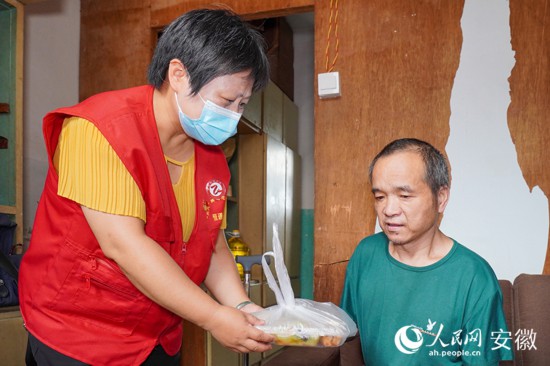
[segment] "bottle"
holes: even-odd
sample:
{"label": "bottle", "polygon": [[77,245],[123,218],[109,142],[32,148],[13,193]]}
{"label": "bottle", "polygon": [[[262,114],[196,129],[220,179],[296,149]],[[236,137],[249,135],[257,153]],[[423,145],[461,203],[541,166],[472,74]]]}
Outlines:
{"label": "bottle", "polygon": [[[241,239],[239,230],[234,230],[228,234],[230,237],[228,243],[230,249],[234,257],[239,256],[246,256],[250,254],[250,250],[247,244]],[[244,277],[244,270],[241,264],[237,263],[237,267],[242,280]]]}

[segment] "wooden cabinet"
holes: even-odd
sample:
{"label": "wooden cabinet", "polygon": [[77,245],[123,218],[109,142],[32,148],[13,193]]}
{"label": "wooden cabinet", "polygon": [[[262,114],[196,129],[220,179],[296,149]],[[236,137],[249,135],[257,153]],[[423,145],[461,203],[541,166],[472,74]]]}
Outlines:
{"label": "wooden cabinet", "polygon": [[262,128],[262,106],[263,92],[255,92],[251,97],[247,104],[238,127],[239,134],[246,133],[247,129],[255,133],[259,133]]}
{"label": "wooden cabinet", "polygon": [[0,309],[0,364],[3,366],[20,366],[25,365],[24,361],[25,357],[27,341],[27,333],[24,327],[20,311],[18,306],[14,306]]}
{"label": "wooden cabinet", "polygon": [[[278,224],[278,231],[285,256],[285,263],[297,297],[300,293],[300,285],[299,281],[301,252],[300,239],[300,196],[299,192],[300,186],[299,174],[300,170],[300,158],[296,153],[279,141],[267,134],[261,135],[239,135],[239,219],[241,235],[251,248],[252,254],[259,254],[272,250],[273,230],[273,223]],[[260,267],[253,271],[252,277],[262,282],[262,306],[268,306],[275,304],[275,296],[262,277]]]}
{"label": "wooden cabinet", "polygon": [[263,98],[264,102],[263,107],[263,131],[278,141],[283,141],[283,98],[284,93],[272,82],[270,81],[263,92]]}
{"label": "wooden cabinet", "polygon": [[0,0],[0,51],[0,101],[0,167],[2,171],[0,175],[0,213],[8,214],[17,225],[16,230],[16,241],[21,244],[23,240],[23,176],[22,160],[23,152],[23,121],[22,116],[23,104],[23,83],[22,79],[23,69],[23,5],[16,0]]}
{"label": "wooden cabinet", "polygon": [[[272,249],[272,226],[275,222],[279,228],[279,235],[286,257],[286,263],[291,277],[299,275],[299,260],[300,256],[299,247],[300,232],[299,223],[299,178],[300,160],[297,154],[281,142],[269,135],[240,135],[238,145],[239,173],[239,222],[241,234],[244,241],[248,243],[253,254],[259,254]],[[253,273],[253,277],[258,279],[259,275]]]}
{"label": "wooden cabinet", "polygon": [[[300,175],[300,157],[295,151],[297,147],[297,106],[271,81],[262,94],[262,134],[242,134],[238,136],[237,151],[238,160],[234,180],[238,182],[238,223],[242,238],[251,248],[252,254],[260,254],[272,249],[273,223],[279,226],[279,237],[285,253],[285,261],[291,279],[298,279],[300,272],[300,190],[301,186]],[[263,291],[262,306],[272,305],[271,290]],[[253,278],[262,280],[259,266],[253,272]],[[293,148],[287,145],[286,140],[293,144]],[[296,281],[296,293],[300,289]]]}
{"label": "wooden cabinet", "polygon": [[298,151],[298,142],[299,138],[298,133],[298,121],[299,113],[297,105],[285,94],[283,94],[282,101],[282,112],[283,110],[282,121],[283,125],[282,142],[288,147],[294,151]]}
{"label": "wooden cabinet", "polygon": [[[288,147],[295,151],[298,151],[298,108],[290,98],[274,83],[270,81],[260,97],[260,93],[253,97],[247,106],[242,121],[248,125],[250,120],[256,121],[261,116],[261,124],[257,124],[263,132],[268,134],[275,139],[282,142]],[[262,104],[257,103],[260,98],[262,100]],[[259,104],[260,110],[258,109]]]}

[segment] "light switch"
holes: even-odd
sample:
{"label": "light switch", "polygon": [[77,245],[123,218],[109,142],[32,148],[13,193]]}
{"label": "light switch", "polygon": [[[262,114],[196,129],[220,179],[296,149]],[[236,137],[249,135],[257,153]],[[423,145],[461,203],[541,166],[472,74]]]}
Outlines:
{"label": "light switch", "polygon": [[340,96],[340,91],[339,72],[331,72],[329,73],[324,73],[318,74],[318,94],[320,98],[332,98]]}

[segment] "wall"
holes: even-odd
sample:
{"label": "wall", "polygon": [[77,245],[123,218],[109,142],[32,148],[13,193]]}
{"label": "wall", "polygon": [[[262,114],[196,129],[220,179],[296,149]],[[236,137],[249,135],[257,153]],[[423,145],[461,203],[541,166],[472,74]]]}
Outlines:
{"label": "wall", "polygon": [[[80,70],[83,74],[94,73],[93,78],[85,76],[80,78],[79,95],[81,99],[105,90],[111,90],[140,85],[146,82],[146,69],[150,61],[159,30],[166,26],[180,14],[190,10],[202,7],[227,7],[249,20],[283,16],[312,9],[314,0],[277,0],[255,1],[225,0],[221,3],[207,0],[182,1],[176,0],[153,1],[149,0],[81,0],[82,42],[81,48],[88,56],[80,61]],[[113,70],[126,70],[113,78]],[[99,53],[87,52],[99,48]],[[112,37],[113,34],[120,34],[124,37]]]}
{"label": "wall", "polygon": [[314,116],[313,112],[314,98],[314,40],[313,13],[304,13],[295,15],[288,16],[287,19],[293,30],[294,64],[294,103],[299,107],[298,140],[298,152],[301,158],[302,201],[301,206],[301,244],[302,248],[301,257],[301,298],[313,298],[314,233],[314,171],[315,167],[313,154],[314,148]]}
{"label": "wall", "polygon": [[24,214],[25,240],[28,240],[39,198],[42,191],[48,165],[41,129],[43,115],[58,107],[74,104],[78,101],[79,52],[80,2],[72,0],[51,0],[25,6],[25,39],[24,62]]}
{"label": "wall", "polygon": [[[550,139],[549,116],[544,111],[550,107],[549,36],[544,31],[549,21],[548,1],[485,0],[411,2],[407,0],[383,1],[383,0],[339,2],[338,14],[339,54],[335,67],[340,72],[342,96],[336,99],[315,101],[315,299],[338,302],[347,261],[358,241],[375,230],[376,220],[367,172],[368,163],[382,147],[393,139],[408,136],[428,140],[449,156],[453,177],[451,200],[443,220],[442,229],[451,236],[485,257],[494,268],[498,277],[512,280],[519,273],[542,273],[548,242],[548,196],[550,192],[548,172],[548,149],[542,142]],[[315,2],[315,73],[325,72],[325,55],[329,29],[333,30],[330,51],[335,51],[335,25],[330,26],[331,13],[330,2]]]}
{"label": "wall", "polygon": [[[461,20],[463,39],[459,65],[454,81],[451,98],[450,134],[445,148],[451,162],[453,179],[451,199],[442,224],[443,231],[472,248],[490,262],[499,278],[513,279],[520,273],[541,273],[544,265],[548,238],[548,199],[538,185],[530,188],[522,173],[522,167],[518,161],[524,141],[518,140],[517,152],[509,124],[507,112],[511,102],[510,87],[517,91],[516,84],[508,81],[516,62],[512,48],[510,28],[510,7],[507,1],[478,1],[466,0]],[[539,151],[539,157],[543,158],[543,151]],[[524,55],[518,52],[518,59]]]}

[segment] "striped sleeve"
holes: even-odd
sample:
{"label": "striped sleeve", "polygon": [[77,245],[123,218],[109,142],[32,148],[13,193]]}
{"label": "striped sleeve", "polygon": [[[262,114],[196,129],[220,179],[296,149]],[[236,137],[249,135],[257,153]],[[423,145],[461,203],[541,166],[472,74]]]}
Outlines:
{"label": "striped sleeve", "polygon": [[139,218],[145,221],[145,204],[138,186],[120,159],[105,138],[93,123],[79,117],[72,117],[65,119],[54,158],[54,163],[59,175],[58,195],[70,199],[86,207],[102,212]]}

